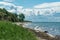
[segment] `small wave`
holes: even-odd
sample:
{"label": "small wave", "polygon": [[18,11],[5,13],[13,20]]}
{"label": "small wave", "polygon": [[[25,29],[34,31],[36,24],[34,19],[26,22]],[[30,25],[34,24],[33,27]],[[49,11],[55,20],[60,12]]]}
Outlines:
{"label": "small wave", "polygon": [[44,32],[44,30],[38,26],[37,25],[34,29],[34,30]]}

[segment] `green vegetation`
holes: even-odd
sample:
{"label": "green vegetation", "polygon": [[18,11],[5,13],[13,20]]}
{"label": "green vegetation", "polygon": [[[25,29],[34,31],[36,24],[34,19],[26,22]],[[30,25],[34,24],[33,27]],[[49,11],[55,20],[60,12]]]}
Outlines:
{"label": "green vegetation", "polygon": [[23,13],[22,13],[20,14],[19,15],[19,19],[22,23],[24,21],[25,17]]}
{"label": "green vegetation", "polygon": [[15,13],[8,12],[5,8],[1,9],[0,7],[0,40],[37,40],[35,34],[31,31],[27,29],[22,27],[23,26],[17,26],[16,24],[12,24],[12,22],[24,22],[25,16],[23,13],[21,13],[18,15]]}
{"label": "green vegetation", "polygon": [[[26,16],[22,13],[21,12],[18,16],[17,13],[14,13],[8,12],[5,8],[1,9],[0,7],[0,20],[5,20],[15,22],[19,22],[24,21],[25,17]],[[19,19],[18,17],[19,15]]]}
{"label": "green vegetation", "polygon": [[0,21],[0,40],[37,40],[35,34],[27,29],[22,27],[23,26],[18,26],[14,24],[10,23],[12,22]]}

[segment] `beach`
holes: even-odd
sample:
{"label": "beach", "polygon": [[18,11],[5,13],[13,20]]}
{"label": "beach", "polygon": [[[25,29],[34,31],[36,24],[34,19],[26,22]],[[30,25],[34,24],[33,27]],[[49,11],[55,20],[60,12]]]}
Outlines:
{"label": "beach", "polygon": [[[55,36],[51,34],[47,31],[42,29],[41,28],[37,29],[38,27],[37,26],[33,29],[26,26],[30,23],[26,22],[22,22],[24,23],[16,23],[14,24],[21,25],[25,28],[35,33],[36,36],[38,40],[40,39],[43,40],[57,40],[57,36]],[[59,40],[59,39],[58,38],[58,40]]]}

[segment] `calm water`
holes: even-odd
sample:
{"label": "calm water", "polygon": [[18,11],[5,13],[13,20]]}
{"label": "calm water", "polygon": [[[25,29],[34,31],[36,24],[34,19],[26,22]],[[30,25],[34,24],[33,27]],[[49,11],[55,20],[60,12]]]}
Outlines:
{"label": "calm water", "polygon": [[36,27],[37,26],[44,30],[48,31],[50,34],[56,35],[60,35],[60,22],[34,22],[32,23],[28,23],[28,28],[32,28],[32,29]]}

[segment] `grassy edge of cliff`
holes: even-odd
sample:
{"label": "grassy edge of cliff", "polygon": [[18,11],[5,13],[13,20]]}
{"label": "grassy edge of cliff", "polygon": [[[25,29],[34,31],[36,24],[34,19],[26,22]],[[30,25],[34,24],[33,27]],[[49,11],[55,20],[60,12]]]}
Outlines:
{"label": "grassy edge of cliff", "polygon": [[28,30],[28,29],[21,27],[23,26],[18,26],[14,24],[11,23],[13,22],[4,21],[0,21],[0,40],[37,40],[36,36],[33,32]]}

